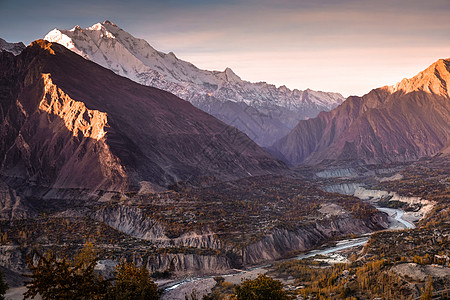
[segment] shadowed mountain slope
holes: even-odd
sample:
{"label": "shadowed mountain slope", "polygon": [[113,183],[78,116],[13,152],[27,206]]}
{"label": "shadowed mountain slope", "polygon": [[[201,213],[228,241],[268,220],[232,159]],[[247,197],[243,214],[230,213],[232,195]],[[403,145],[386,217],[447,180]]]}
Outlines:
{"label": "shadowed mountain slope", "polygon": [[58,44],[40,40],[35,42],[16,57],[6,52],[0,53],[0,109],[0,144],[1,174],[10,178],[18,178],[40,185],[63,188],[80,188],[115,190],[134,190],[146,185],[165,186],[179,180],[186,180],[200,176],[214,176],[220,179],[229,179],[275,172],[285,169],[284,164],[275,159],[249,139],[246,135],[216,119],[170,93],[154,88],[140,85],[81,57]]}
{"label": "shadowed mountain slope", "polygon": [[320,111],[329,111],[344,101],[342,94],[308,90],[291,90],[284,86],[279,87],[263,82],[254,83],[243,80],[228,67],[223,71],[210,71],[200,69],[190,63],[177,58],[174,53],[164,53],[156,50],[144,40],[135,37],[110,21],[105,21],[86,28],[75,26],[72,30],[54,29],[43,38],[51,42],[57,42],[78,54],[107,68],[122,76],[127,77],[139,83],[168,91],[190,102],[195,106],[242,131],[259,144],[263,146],[269,146],[292,130],[299,120],[317,116]]}
{"label": "shadowed mountain slope", "polygon": [[378,88],[362,97],[349,97],[345,102],[335,109],[329,112],[321,112],[317,118],[300,121],[294,129],[286,136],[278,141],[271,147],[271,151],[291,164],[296,165],[304,162],[314,164],[327,159],[341,161],[349,160],[370,163],[398,161],[410,161],[434,154],[447,146],[450,141],[450,99],[448,87],[450,86],[450,59],[438,61],[422,72],[410,79],[405,79],[394,86]]}

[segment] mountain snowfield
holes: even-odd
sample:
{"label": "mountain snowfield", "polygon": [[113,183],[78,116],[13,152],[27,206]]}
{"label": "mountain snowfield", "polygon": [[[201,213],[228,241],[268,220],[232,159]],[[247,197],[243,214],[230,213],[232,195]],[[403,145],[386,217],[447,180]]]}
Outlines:
{"label": "mountain snowfield", "polygon": [[202,70],[190,63],[179,59],[171,52],[167,54],[156,50],[144,40],[136,38],[110,21],[106,21],[94,25],[86,29],[76,26],[70,30],[54,29],[45,36],[45,40],[58,43],[80,55],[109,69],[120,75],[142,84],[159,88],[170,92],[211,114],[228,124],[236,127],[244,132],[262,146],[268,146],[289,132],[296,125],[299,120],[314,117],[321,111],[329,111],[343,102],[343,96],[337,93],[330,93],[308,90],[291,90],[284,86],[279,87],[263,82],[253,83],[243,80],[228,67],[223,72]]}

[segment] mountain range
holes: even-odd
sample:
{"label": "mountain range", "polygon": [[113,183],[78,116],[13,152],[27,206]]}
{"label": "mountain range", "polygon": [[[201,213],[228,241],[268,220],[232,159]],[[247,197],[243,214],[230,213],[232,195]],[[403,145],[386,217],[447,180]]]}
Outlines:
{"label": "mountain range", "polygon": [[83,58],[77,54],[56,43],[39,40],[34,42],[17,56],[5,51],[0,52],[0,174],[9,181],[23,181],[36,185],[54,188],[80,188],[117,191],[138,190],[144,187],[165,186],[175,182],[205,176],[215,177],[222,180],[276,172],[286,169],[284,164],[274,158],[240,131],[222,122],[172,94],[152,87],[143,86]]}
{"label": "mountain range", "polygon": [[[395,85],[378,88],[361,97],[351,96],[331,111],[321,111],[317,117],[299,121],[290,132],[286,123],[296,123],[309,104],[323,109],[340,103],[341,95],[320,92],[291,90],[263,83],[252,83],[242,80],[229,68],[222,72],[200,70],[190,63],[180,60],[172,53],[165,54],[156,50],[143,40],[134,37],[111,22],[106,21],[85,29],[77,26],[70,30],[52,30],[44,39],[54,41],[48,49],[56,48],[55,42],[91,61],[110,69],[115,73],[147,85],[152,85],[172,92],[186,99],[203,110],[233,126],[241,129],[251,138],[264,145],[278,138],[268,149],[272,154],[290,165],[317,164],[326,161],[352,162],[357,161],[366,164],[415,160],[447,150],[450,144],[449,60],[440,60],[411,79],[405,79]],[[104,112],[109,116],[97,115],[95,129],[87,129],[99,142],[108,131],[108,140],[113,143],[106,146],[114,152],[111,157],[119,157],[125,169],[133,171],[125,176],[128,186],[132,180],[134,187],[151,173],[151,182],[162,185],[200,175],[233,178],[237,176],[260,174],[285,167],[247,139],[242,137],[238,129],[234,131],[252,150],[248,152],[240,153],[221,138],[215,150],[235,153],[237,160],[229,165],[214,166],[214,173],[208,163],[193,166],[192,156],[208,143],[207,137],[184,153],[183,146],[191,143],[192,139],[187,137],[192,132],[215,136],[224,132],[229,136],[233,127],[208,128],[218,120],[194,117],[190,111],[185,116],[182,110],[166,115],[177,121],[165,128],[166,118],[159,119],[145,129],[161,132],[155,133],[137,132],[133,114],[140,115],[144,111],[121,111],[124,102],[114,107],[106,101],[92,111]],[[57,70],[73,81],[64,80],[62,74],[59,82],[70,87],[55,87],[70,95],[81,95],[87,111],[92,110],[90,102],[84,102],[85,91],[96,90],[97,96],[92,93],[87,99],[117,97],[134,100],[135,96],[128,88],[120,88],[114,83],[121,81],[120,76],[109,79],[111,83],[100,81],[110,77],[103,68],[102,75],[90,82],[84,81],[83,73],[62,71],[65,67],[71,71],[74,63],[71,56]],[[4,86],[14,86],[14,91],[10,90],[5,94],[10,97],[25,87],[20,81],[24,75],[8,77],[7,66],[4,70]],[[165,136],[180,135],[175,148],[166,145],[151,143],[144,139],[161,133]],[[16,55],[24,45],[6,43],[2,39],[2,47]],[[258,158],[245,164],[240,160],[246,155]],[[148,107],[150,120],[157,110],[153,104]],[[136,161],[149,159],[151,165],[140,166]],[[140,150],[132,154],[124,152],[130,151],[127,143]],[[66,125],[69,130],[81,131],[74,125]],[[113,127],[120,110],[122,120]],[[81,66],[87,65],[79,61],[79,55],[73,60]],[[167,148],[176,152],[175,156],[167,155]],[[123,175],[127,172],[119,168],[114,173]],[[87,118],[79,122],[88,124],[92,121]],[[52,69],[48,80],[54,83]],[[9,107],[3,107],[2,115],[9,111]],[[11,120],[3,124],[10,126],[15,122]],[[96,68],[87,68],[87,75]],[[117,132],[123,134],[116,141]],[[4,154],[12,149],[3,148]],[[283,131],[287,134],[279,139]],[[58,56],[69,57],[66,53]],[[59,53],[65,52],[57,47]],[[196,126],[204,127],[200,131]],[[185,121],[194,127],[187,126]]]}
{"label": "mountain range", "polygon": [[341,94],[306,90],[291,90],[284,86],[279,87],[263,82],[253,83],[243,80],[229,68],[222,71],[212,71],[202,70],[190,63],[177,58],[174,53],[164,53],[156,50],[144,40],[136,38],[110,21],[106,21],[84,29],[78,26],[70,30],[54,29],[45,36],[45,40],[58,43],[80,55],[136,82],[168,91],[190,102],[195,106],[242,131],[259,144],[263,146],[270,146],[277,140],[290,132],[295,126],[299,120],[314,117],[321,111],[329,111],[341,103],[344,99]]}
{"label": "mountain range", "polygon": [[15,43],[10,43],[1,38],[0,39],[0,50],[2,50],[13,53],[14,55],[18,55],[19,54],[25,49],[25,45],[21,42]]}
{"label": "mountain range", "polygon": [[450,59],[441,59],[434,63],[425,70],[412,78],[403,80],[394,86],[387,86],[373,90],[362,97],[349,97],[345,102],[335,109],[329,112],[322,112],[316,118],[300,121],[294,129],[285,137],[276,142],[270,149],[276,155],[292,165],[297,165],[301,163],[315,164],[325,160],[346,161],[358,161],[366,163],[402,162],[415,160],[432,155],[449,147],[450,141]]}

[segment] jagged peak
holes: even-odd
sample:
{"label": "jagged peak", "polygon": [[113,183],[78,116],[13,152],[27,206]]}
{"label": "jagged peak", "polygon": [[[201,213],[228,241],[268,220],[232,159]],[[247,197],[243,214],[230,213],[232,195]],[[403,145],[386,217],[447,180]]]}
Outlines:
{"label": "jagged peak", "polygon": [[449,92],[450,80],[450,59],[440,59],[431,65],[426,69],[415,76],[409,79],[405,78],[394,86],[387,87],[390,92],[402,91],[403,93],[408,93],[416,91],[421,91],[425,92],[439,95],[450,96]]}
{"label": "jagged peak", "polygon": [[105,29],[104,24],[99,22],[100,23],[97,23],[85,29],[88,30],[98,31],[104,29],[102,30],[106,30],[106,27]]}
{"label": "jagged peak", "polygon": [[[74,32],[75,31],[80,31],[83,29],[78,25],[75,26],[71,29],[69,30],[72,31]],[[53,29],[56,30],[58,29]]]}
{"label": "jagged peak", "polygon": [[55,51],[52,48],[54,44],[54,43],[47,41],[43,39],[39,39],[31,43],[30,46],[32,48],[39,48],[44,50],[53,55],[55,55]]}
{"label": "jagged peak", "polygon": [[17,55],[21,53],[23,49],[27,48],[26,47],[23,43],[23,42],[10,43],[1,38],[0,39],[0,52],[4,50],[5,51],[9,52],[15,55]]}
{"label": "jagged peak", "polygon": [[224,71],[225,74],[228,81],[242,81],[240,77],[234,73],[234,72],[231,68],[227,67]]}
{"label": "jagged peak", "polygon": [[114,25],[114,27],[109,26],[108,27],[109,23],[105,23],[106,21],[102,23],[97,23],[90,27],[86,28],[87,31],[98,31],[102,33],[104,37],[115,39],[118,31],[120,30],[120,28]]}
{"label": "jagged peak", "polygon": [[[252,100],[245,100],[252,103],[256,106],[274,102],[282,106],[295,106],[294,110],[303,104],[297,100],[301,93],[300,90],[291,90],[286,87],[279,89],[275,85],[264,82],[254,83],[244,80],[230,68],[220,71],[201,70],[192,64],[176,57],[173,52],[165,53],[156,50],[145,40],[135,37],[112,22],[107,20],[103,22],[95,24],[88,28],[84,29],[77,34],[63,30],[61,34],[48,35],[48,39],[58,43],[81,55],[106,67],[110,67],[114,64],[114,70],[125,70],[118,73],[140,83],[146,84],[159,78],[172,83],[178,83],[198,85],[201,90],[205,88],[204,83],[220,87],[227,83],[231,86],[235,84],[240,87],[246,87],[240,92],[244,98],[232,100],[240,101],[249,95]],[[105,57],[92,50],[101,45],[107,45],[96,42],[102,38],[108,38],[115,39],[114,49],[111,53],[112,61],[104,61]],[[157,72],[154,79],[138,74],[140,69],[145,70],[151,69]],[[334,104],[342,102],[331,97],[321,102]],[[272,94],[273,89],[278,89],[276,98],[272,101]],[[255,92],[262,93],[264,97],[255,98]],[[322,96],[313,98],[315,102],[319,101]],[[223,100],[229,97],[224,95]],[[187,96],[181,93],[181,97]],[[197,93],[188,93],[194,95]]]}
{"label": "jagged peak", "polygon": [[[59,30],[61,29],[55,28],[54,29],[49,32],[48,32],[46,36],[56,33],[60,33],[63,31]],[[73,30],[76,26],[73,28],[72,28]]]}
{"label": "jagged peak", "polygon": [[0,38],[0,43],[10,44],[17,45],[21,45],[26,46],[22,43],[24,42],[15,42],[17,43],[11,42],[13,43],[8,42],[2,38]]}
{"label": "jagged peak", "polygon": [[105,24],[113,26],[118,27],[116,24],[108,20],[106,20],[101,24],[104,24],[105,26]]}
{"label": "jagged peak", "polygon": [[174,53],[173,52],[169,52],[168,54],[167,52],[167,56],[172,57],[176,59],[178,59]]}

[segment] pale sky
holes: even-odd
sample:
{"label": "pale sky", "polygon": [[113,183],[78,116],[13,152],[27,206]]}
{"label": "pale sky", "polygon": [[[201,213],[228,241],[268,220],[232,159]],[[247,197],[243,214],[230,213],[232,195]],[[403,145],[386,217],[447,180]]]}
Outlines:
{"label": "pale sky", "polygon": [[88,1],[42,1],[0,0],[0,37],[10,42],[22,41],[26,44],[41,37],[54,28],[69,29],[76,25],[86,27],[108,19],[133,35],[147,40],[153,47],[164,52],[173,52],[180,58],[191,62],[201,68],[211,70],[223,70],[229,66],[243,79],[251,81],[263,81],[292,88],[341,92],[344,96],[362,95],[377,87],[394,84],[404,78],[413,76],[438,59],[450,57],[450,0],[399,0],[395,1],[339,0],[280,0],[276,1],[258,0],[234,1],[197,0],[135,1],[102,0]]}

